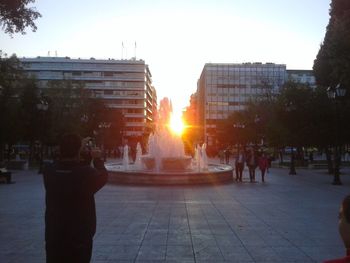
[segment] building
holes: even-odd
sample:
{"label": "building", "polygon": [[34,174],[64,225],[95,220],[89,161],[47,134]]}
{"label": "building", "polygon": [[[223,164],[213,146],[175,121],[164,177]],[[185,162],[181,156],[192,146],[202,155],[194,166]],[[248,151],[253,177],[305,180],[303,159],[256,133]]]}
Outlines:
{"label": "building", "polygon": [[287,70],[288,81],[289,80],[294,81],[296,82],[310,85],[311,88],[316,88],[316,80],[312,70]]}
{"label": "building", "polygon": [[82,83],[84,87],[90,91],[90,97],[102,100],[109,107],[121,111],[124,117],[125,125],[124,138],[128,139],[135,138],[139,139],[143,136],[148,135],[152,129],[157,107],[157,98],[156,91],[152,84],[152,76],[148,66],[143,60],[138,60],[134,59],[128,60],[118,60],[110,59],[106,60],[90,59],[72,59],[68,57],[39,57],[35,58],[24,58],[20,59],[24,70],[29,74],[35,75],[39,83],[39,88],[43,89],[47,87],[47,83],[51,80],[71,80],[75,83]]}
{"label": "building", "polygon": [[226,119],[232,112],[244,109],[245,105],[253,98],[259,96],[268,96],[277,92],[284,83],[286,79],[286,65],[270,63],[263,64],[259,63],[226,64],[220,63],[209,63],[205,65],[197,84],[197,96],[198,102],[197,123],[202,129],[200,139],[202,142],[206,142],[209,147],[216,147],[216,136],[217,124],[219,120]]}

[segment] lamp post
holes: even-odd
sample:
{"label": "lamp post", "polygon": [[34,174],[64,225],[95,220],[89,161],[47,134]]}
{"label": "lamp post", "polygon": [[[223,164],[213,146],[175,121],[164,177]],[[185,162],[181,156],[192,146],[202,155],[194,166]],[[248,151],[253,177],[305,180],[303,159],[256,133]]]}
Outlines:
{"label": "lamp post", "polygon": [[338,101],[345,96],[346,92],[346,89],[342,87],[339,82],[335,87],[331,86],[327,88],[327,95],[330,100],[334,101],[335,109],[335,126],[334,157],[333,162],[334,170],[333,168],[334,174],[334,176],[332,184],[335,185],[342,185],[342,183],[340,179],[340,173],[341,153],[340,155],[341,147],[339,137],[340,134],[339,129],[339,122]]}
{"label": "lamp post", "polygon": [[101,122],[98,126],[101,131],[102,131],[102,135],[101,138],[102,136],[101,149],[104,157],[104,161],[106,161],[105,148],[105,134],[106,130],[110,128],[111,127],[111,123],[109,122]]}
{"label": "lamp post", "polygon": [[260,140],[259,131],[259,126],[261,122],[261,119],[259,115],[257,114],[256,114],[254,119],[256,140],[256,147],[258,150],[259,138]]}
{"label": "lamp post", "polygon": [[[289,175],[296,175],[295,162],[294,146],[292,144],[291,149],[291,154]],[[294,105],[292,101],[288,102],[286,106],[286,110],[288,113],[292,113],[296,108],[295,103]]]}
{"label": "lamp post", "polygon": [[[38,102],[36,106],[41,116],[42,120],[44,123],[44,129],[46,129],[47,128],[45,124],[45,115],[49,107],[49,105],[47,99],[42,95],[44,94],[40,94],[40,97]],[[41,143],[40,148],[40,153],[39,168],[38,173],[42,173],[43,157],[43,146],[44,136],[42,131],[40,134],[40,139]]]}
{"label": "lamp post", "polygon": [[[243,131],[245,129],[246,125],[241,123],[234,123],[233,126],[236,130],[237,128],[237,131]],[[239,144],[240,142],[243,147],[243,140],[242,136],[237,136],[241,138],[239,138]],[[240,133],[239,135],[241,135]]]}

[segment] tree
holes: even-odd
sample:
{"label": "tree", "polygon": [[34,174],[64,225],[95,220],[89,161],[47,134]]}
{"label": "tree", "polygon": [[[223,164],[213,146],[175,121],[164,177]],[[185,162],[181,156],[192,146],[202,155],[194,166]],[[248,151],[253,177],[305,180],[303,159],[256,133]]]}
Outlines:
{"label": "tree", "polygon": [[45,129],[47,128],[42,126],[41,120],[39,117],[39,111],[37,107],[39,92],[35,77],[24,81],[22,88],[22,92],[20,94],[20,117],[18,120],[20,123],[21,129],[21,137],[24,141],[29,142],[30,152],[29,160],[31,161],[33,156],[34,145],[35,141],[40,139],[39,136],[41,129]]}
{"label": "tree", "polygon": [[43,95],[48,98],[49,104],[48,113],[50,117],[47,124],[51,127],[48,140],[50,144],[57,144],[60,136],[68,132],[75,132],[80,133],[82,130],[81,126],[82,124],[82,119],[85,111],[82,109],[86,106],[87,92],[83,85],[77,85],[70,80],[66,80],[64,81],[49,81]]}
{"label": "tree", "polygon": [[8,58],[3,56],[3,54],[0,50],[0,121],[1,125],[0,134],[0,162],[5,157],[3,156],[5,144],[12,144],[18,134],[15,128],[17,124],[18,102],[16,98],[18,94],[19,86],[23,79],[23,76],[19,65],[19,61],[15,55]]}
{"label": "tree", "polygon": [[19,33],[25,34],[25,28],[30,27],[34,33],[37,29],[37,27],[33,21],[42,16],[34,7],[28,7],[29,4],[35,2],[35,0],[2,0],[0,3],[0,24],[5,32],[11,35],[15,33]]}
{"label": "tree", "polygon": [[197,107],[197,98],[196,94],[192,94],[190,98],[190,104],[182,114],[182,118],[185,124],[185,128],[182,137],[183,143],[184,141],[185,152],[188,154],[194,155],[195,146],[198,142],[199,132],[197,123],[196,119]]}
{"label": "tree", "polygon": [[321,45],[313,66],[314,72],[318,85],[326,87],[330,86],[334,86],[339,83],[348,89],[347,93],[349,98],[350,92],[350,1],[346,0],[332,0],[330,11],[330,17],[323,43]]}

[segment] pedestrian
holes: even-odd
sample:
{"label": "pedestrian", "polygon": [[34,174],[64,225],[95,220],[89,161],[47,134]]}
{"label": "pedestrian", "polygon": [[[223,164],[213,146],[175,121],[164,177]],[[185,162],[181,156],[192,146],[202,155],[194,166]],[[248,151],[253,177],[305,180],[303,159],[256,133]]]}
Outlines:
{"label": "pedestrian", "polygon": [[250,182],[255,182],[255,170],[258,164],[258,162],[257,157],[253,148],[251,148],[248,156],[246,162],[249,170]]}
{"label": "pedestrian", "polygon": [[218,153],[220,161],[220,164],[224,164],[224,159],[225,155],[224,157],[225,153],[224,155],[224,150],[220,149]]}
{"label": "pedestrian", "polygon": [[244,167],[245,159],[245,155],[243,151],[241,150],[239,150],[236,156],[235,160],[235,164],[236,180],[238,182],[242,182],[242,175]]}
{"label": "pedestrian", "polygon": [[230,149],[228,148],[227,147],[224,153],[225,155],[225,160],[226,164],[229,164],[230,153]]}
{"label": "pedestrian", "polygon": [[90,262],[93,244],[93,239],[96,229],[96,216],[94,195],[98,190],[104,186],[107,180],[107,172],[101,157],[101,152],[95,148],[91,150],[92,161],[94,168],[89,165],[89,159],[81,162],[80,157],[81,148],[87,146],[87,141],[83,140],[76,134],[67,134],[62,137],[60,144],[60,156],[59,160],[51,164],[46,165],[43,172],[46,195],[45,228],[45,236],[46,258],[46,263],[66,262],[71,263],[75,262],[84,263]]}
{"label": "pedestrian", "polygon": [[269,162],[267,156],[266,157],[265,153],[261,153],[263,154],[259,157],[258,165],[261,172],[262,183],[263,182],[265,182],[264,177],[265,177],[265,173],[267,170],[269,166]]}
{"label": "pedestrian", "polygon": [[309,155],[309,159],[310,163],[313,163],[314,160],[313,151],[310,151]]}
{"label": "pedestrian", "polygon": [[324,263],[349,263],[350,261],[350,194],[343,199],[340,209],[339,216],[339,221],[338,226],[340,235],[343,241],[346,251],[346,256],[342,258],[338,259],[330,260],[325,261]]}

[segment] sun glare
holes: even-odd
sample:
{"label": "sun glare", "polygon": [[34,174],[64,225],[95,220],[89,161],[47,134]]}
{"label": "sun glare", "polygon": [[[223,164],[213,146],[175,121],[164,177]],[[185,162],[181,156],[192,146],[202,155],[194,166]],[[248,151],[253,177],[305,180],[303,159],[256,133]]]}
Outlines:
{"label": "sun glare", "polygon": [[185,126],[181,117],[180,116],[172,115],[170,122],[170,127],[172,131],[173,132],[178,135],[181,135],[183,133]]}

